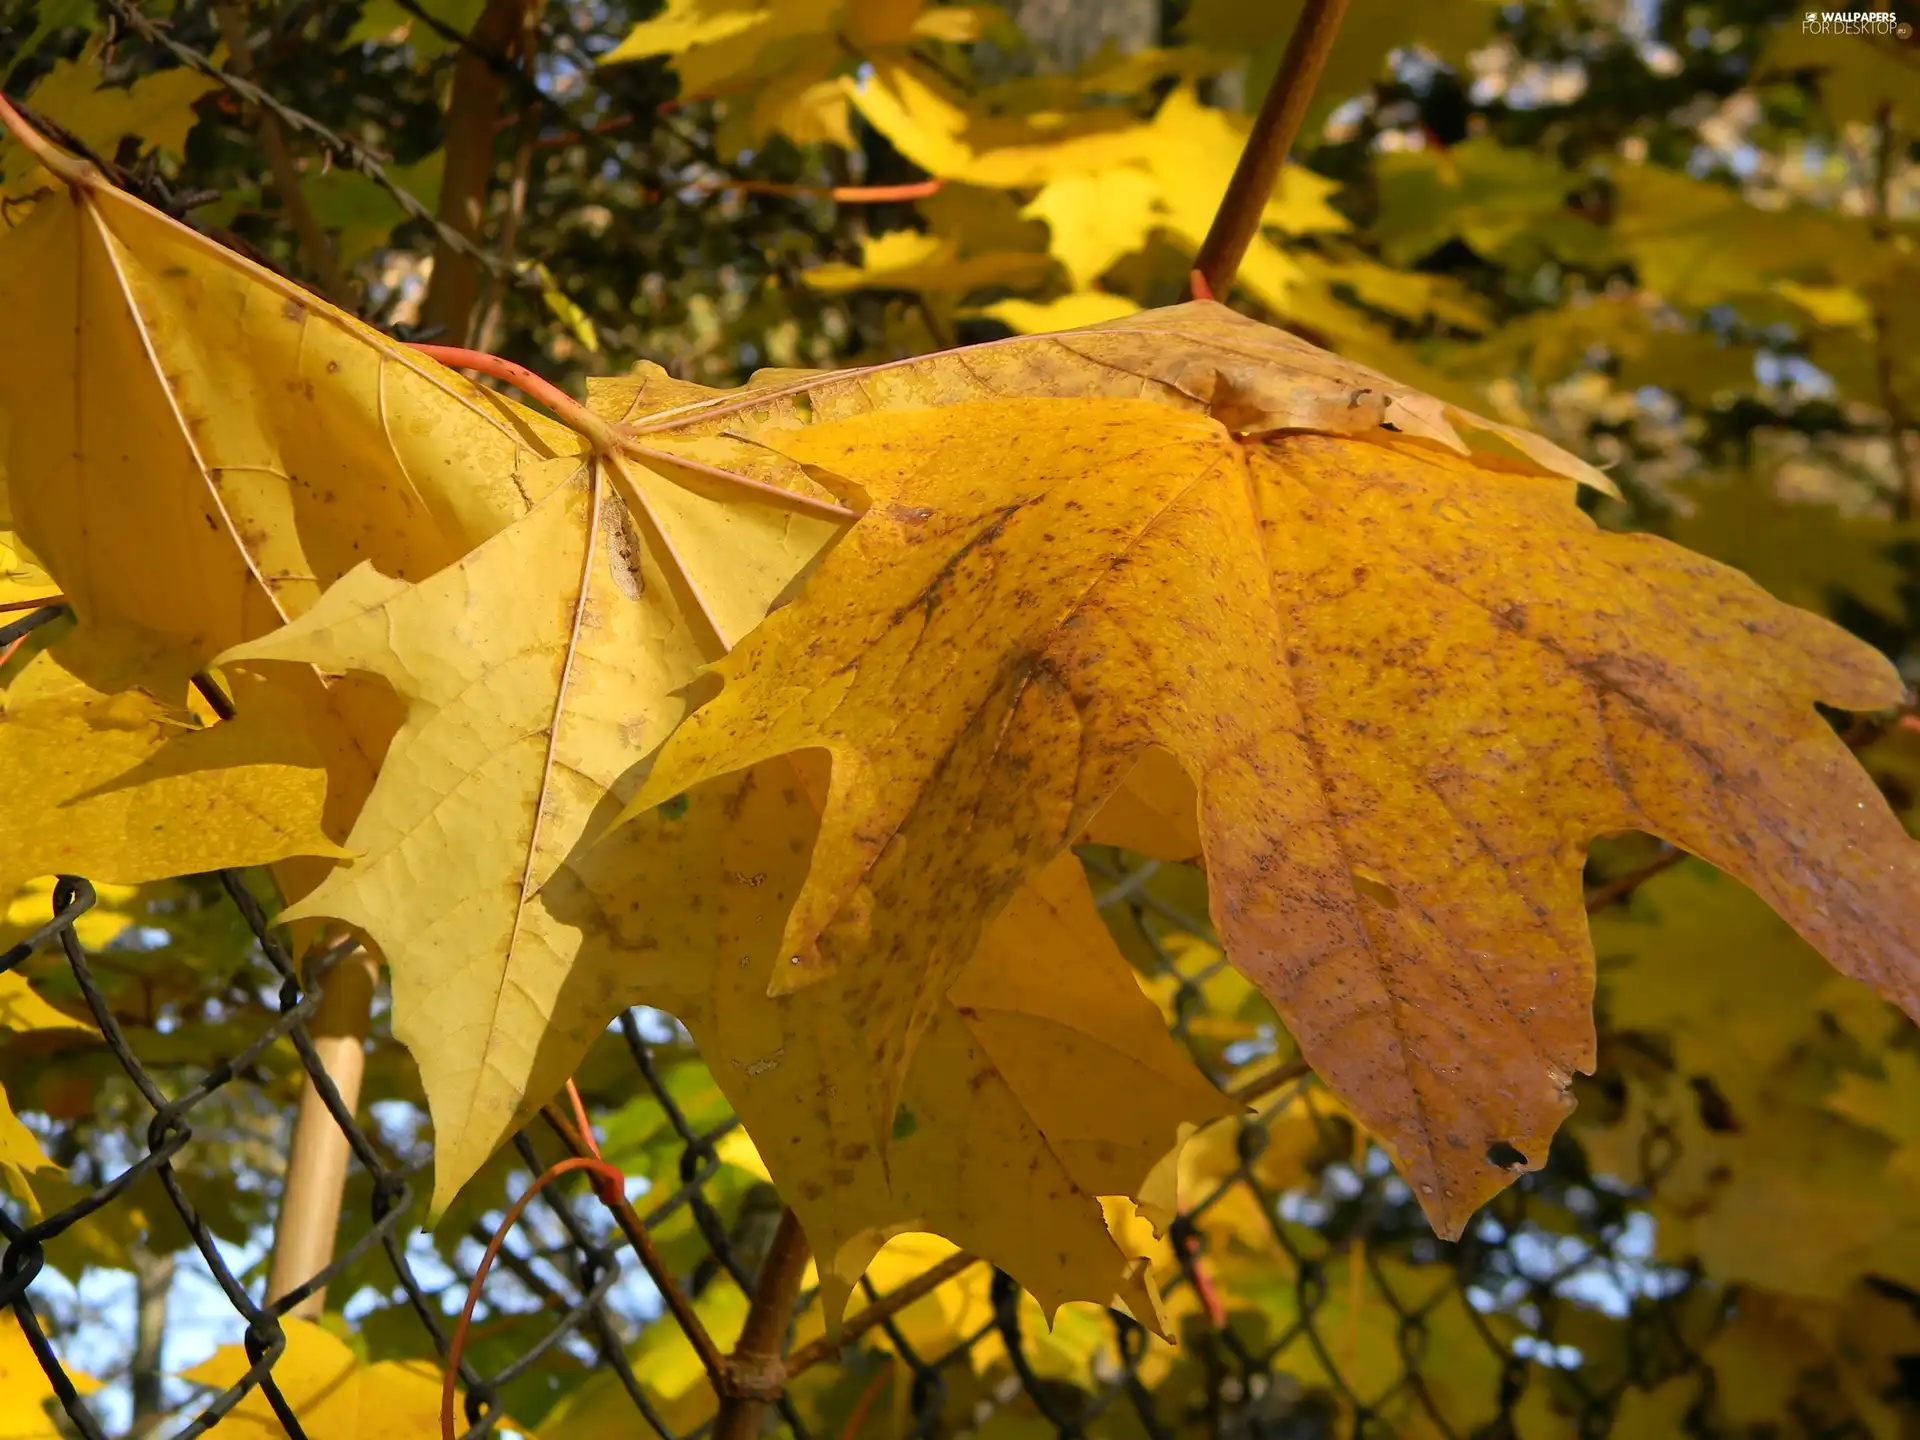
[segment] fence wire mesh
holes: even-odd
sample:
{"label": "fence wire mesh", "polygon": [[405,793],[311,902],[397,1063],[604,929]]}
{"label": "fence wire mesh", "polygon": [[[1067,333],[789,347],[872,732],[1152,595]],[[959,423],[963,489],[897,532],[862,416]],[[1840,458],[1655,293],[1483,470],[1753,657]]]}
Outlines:
{"label": "fence wire mesh", "polygon": [[[1734,1297],[1694,1275],[1652,1265],[1634,1214],[1664,1162],[1651,1154],[1640,1189],[1594,1182],[1571,1143],[1491,1205],[1458,1244],[1435,1240],[1407,1189],[1267,1027],[1228,1021],[1213,1001],[1223,969],[1203,917],[1179,902],[1198,879],[1110,851],[1083,854],[1114,932],[1173,1014],[1173,1033],[1220,1086],[1252,1099],[1255,1114],[1231,1121],[1204,1193],[1186,1196],[1169,1238],[1178,1261],[1162,1284],[1179,1343],[1169,1348],[1123,1312],[1071,1306],[1051,1332],[1011,1277],[956,1254],[905,1277],[898,1266],[868,1275],[843,1345],[817,1335],[788,1354],[791,1374],[765,1422],[791,1435],[884,1433],[875,1397],[887,1391],[896,1434],[1310,1437],[1543,1433],[1614,1434],[1624,1395],[1693,1376],[1705,1405],[1715,1381],[1700,1352]],[[584,1143],[558,1110],[516,1138],[468,1211],[425,1233],[418,1201],[430,1155],[417,1116],[345,1104],[313,1041],[325,978],[352,947],[316,948],[299,968],[243,876],[224,872],[206,886],[245,925],[247,978],[272,1009],[231,1054],[206,1058],[185,1083],[162,1084],[117,1016],[79,931],[97,896],[84,878],[60,878],[47,922],[0,957],[0,968],[63,966],[145,1111],[140,1141],[120,1164],[38,1219],[12,1201],[1,1212],[0,1302],[11,1308],[73,1434],[104,1440],[109,1426],[62,1359],[76,1319],[47,1266],[48,1247],[155,1181],[186,1236],[185,1255],[216,1288],[250,1363],[228,1385],[175,1389],[158,1435],[200,1436],[257,1390],[288,1437],[326,1437],[276,1370],[287,1356],[287,1314],[321,1289],[385,1350],[444,1364],[457,1312],[504,1198]],[[546,1188],[511,1232],[481,1296],[460,1370],[466,1436],[522,1433],[703,1435],[714,1406],[650,1270],[717,1330],[750,1296],[781,1205],[740,1163],[739,1122],[716,1101],[683,1031],[657,1011],[623,1014],[580,1074],[610,1157],[640,1172],[623,1214],[602,1209],[580,1176]],[[307,1077],[350,1143],[353,1170],[333,1262],[269,1304],[257,1263],[212,1228],[192,1192],[209,1164],[195,1124],[278,1066]],[[586,1371],[596,1394],[541,1432],[555,1389]]]}

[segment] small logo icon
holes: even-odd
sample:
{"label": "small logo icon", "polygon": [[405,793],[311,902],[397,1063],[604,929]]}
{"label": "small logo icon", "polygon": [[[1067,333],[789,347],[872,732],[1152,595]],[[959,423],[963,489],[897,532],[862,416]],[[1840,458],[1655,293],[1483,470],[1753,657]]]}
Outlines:
{"label": "small logo icon", "polygon": [[1802,34],[1896,38],[1903,41],[1912,37],[1912,26],[1900,21],[1893,10],[1830,11],[1803,11]]}

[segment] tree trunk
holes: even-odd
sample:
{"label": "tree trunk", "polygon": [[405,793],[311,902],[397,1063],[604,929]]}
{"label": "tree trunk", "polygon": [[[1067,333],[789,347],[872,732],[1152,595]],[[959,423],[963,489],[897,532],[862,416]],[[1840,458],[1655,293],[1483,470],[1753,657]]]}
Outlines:
{"label": "tree trunk", "polygon": [[[444,168],[436,216],[443,225],[468,240],[478,243],[494,166],[496,128],[506,79],[486,58],[463,48],[455,64],[447,117]],[[462,347],[468,343],[479,289],[480,265],[474,258],[457,253],[442,239],[435,242],[432,277],[422,306],[421,325],[440,329],[439,343]],[[489,0],[469,37],[476,48],[501,61],[507,60],[521,38],[525,7],[540,0]]]}
{"label": "tree trunk", "polygon": [[136,1281],[136,1324],[130,1374],[133,1417],[128,1440],[139,1440],[156,1432],[165,1413],[163,1347],[167,1323],[169,1295],[175,1271],[174,1257],[155,1254],[137,1245],[130,1254]]}

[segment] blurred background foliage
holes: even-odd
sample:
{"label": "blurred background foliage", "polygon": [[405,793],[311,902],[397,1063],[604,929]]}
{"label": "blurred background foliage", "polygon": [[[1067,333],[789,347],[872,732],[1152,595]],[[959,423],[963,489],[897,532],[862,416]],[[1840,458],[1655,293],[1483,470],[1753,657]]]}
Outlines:
{"label": "blurred background foliage", "polygon": [[[737,384],[760,367],[837,367],[1093,321],[1175,301],[1300,5],[1289,0],[1009,0],[1000,6],[849,0],[147,0],[165,35],[371,152],[442,224],[411,219],[388,188],[129,25],[120,0],[0,0],[3,86],[162,207],[403,337],[490,348],[568,385],[650,361],[703,385]],[[1178,1160],[1191,1214],[1155,1253],[1185,1344],[1175,1349],[1070,1309],[1049,1333],[1029,1300],[1010,1350],[1007,1301],[976,1266],[796,1388],[803,1414],[826,1433],[1049,1433],[1119,1374],[1192,1432],[1300,1437],[1353,1432],[1902,1437],[1920,1434],[1920,1037],[1898,1014],[1828,968],[1741,887],[1640,837],[1594,851],[1601,1060],[1546,1171],[1525,1177],[1458,1246],[1441,1246],[1338,1106],[1307,1082],[1266,1093],[1254,1120],[1213,1125]],[[1302,138],[1230,303],[1460,404],[1538,429],[1609,469],[1622,498],[1582,496],[1600,525],[1666,534],[1867,638],[1920,678],[1920,47],[1913,37],[1806,33],[1803,12],[1766,0],[1355,0]],[[187,1373],[239,1332],[191,1269],[172,1209],[138,1184],[53,1245],[55,1334],[128,1434],[168,1434],[219,1369]],[[721,1226],[747,1264],[768,1243],[779,1202],[682,1030],[646,1014],[661,1090],[635,1084],[629,1035],[612,1032],[578,1079],[634,1194],[705,1188],[661,1228],[662,1247],[723,1342],[746,1304],[703,1227]],[[278,1013],[237,915],[210,878],[104,892],[81,934],[140,1061],[183,1086],[240,1050]],[[29,1132],[0,1136],[0,1185],[12,1214],[56,1209],[125,1168],[148,1112],[93,1033],[58,958],[40,956],[0,996],[0,1080]],[[1286,1032],[1216,950],[1197,872],[1088,852],[1117,935],[1199,1066],[1223,1085],[1256,1080],[1292,1059]],[[285,1046],[268,1049],[196,1116],[192,1196],[220,1240],[262,1275],[300,1070]],[[640,1421],[585,1350],[561,1348],[515,1383],[510,1413],[551,1435],[639,1434]],[[363,1363],[432,1357],[373,1253],[331,1291],[327,1325]],[[649,1293],[627,1294],[622,1344],[678,1429],[712,1414],[697,1366]],[[395,1164],[418,1163],[429,1138],[411,1064],[376,1026],[363,1111]],[[414,1252],[459,1282],[528,1165],[506,1151]],[[1863,761],[1910,823],[1920,800],[1920,730],[1899,719],[1849,732]],[[474,1359],[510,1357],[545,1304],[536,1270],[501,1277]],[[18,1346],[0,1324],[0,1436],[56,1435]],[[947,1246],[905,1236],[876,1262],[881,1290],[943,1257]],[[0,603],[45,592],[0,515]],[[905,1353],[957,1356],[929,1423]],[[13,896],[1,945],[45,920],[50,879]],[[0,145],[0,207],[20,197],[21,157]],[[1147,1433],[1118,1405],[1086,1433]]]}

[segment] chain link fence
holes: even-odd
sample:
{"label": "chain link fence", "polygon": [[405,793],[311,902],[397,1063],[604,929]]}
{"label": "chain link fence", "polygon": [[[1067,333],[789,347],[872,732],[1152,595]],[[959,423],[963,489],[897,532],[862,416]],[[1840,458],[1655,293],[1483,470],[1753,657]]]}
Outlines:
{"label": "chain link fence", "polygon": [[[795,1349],[765,1424],[795,1435],[893,1433],[875,1406],[883,1391],[901,1434],[1313,1437],[1610,1433],[1624,1395],[1692,1375],[1709,1397],[1714,1379],[1699,1354],[1731,1299],[1696,1276],[1651,1263],[1632,1189],[1594,1181],[1571,1142],[1486,1210],[1459,1244],[1436,1241],[1404,1186],[1301,1067],[1284,1064],[1284,1036],[1221,1015],[1210,1000],[1224,971],[1204,925],[1156,875],[1197,892],[1198,878],[1104,850],[1083,856],[1117,937],[1174,1014],[1173,1031],[1215,1081],[1255,1100],[1258,1114],[1224,1125],[1221,1164],[1169,1231],[1174,1256],[1162,1285],[1180,1342],[1169,1348],[1123,1313],[1071,1306],[1050,1335],[1011,1277],[957,1254],[906,1280],[865,1281],[842,1345],[819,1336]],[[43,1289],[48,1245],[152,1177],[192,1242],[185,1258],[213,1283],[243,1330],[248,1369],[225,1388],[180,1396],[157,1435],[201,1436],[257,1389],[288,1436],[327,1440],[275,1372],[287,1352],[285,1316],[320,1289],[393,1346],[443,1363],[479,1249],[500,1216],[490,1200],[436,1250],[418,1226],[428,1147],[342,1099],[315,1047],[312,1025],[326,975],[352,946],[316,951],[300,969],[240,874],[221,873],[217,886],[251,934],[247,963],[278,1016],[187,1084],[163,1087],[123,1032],[76,929],[96,899],[86,879],[61,878],[46,923],[0,958],[0,970],[57,951],[116,1061],[150,1113],[127,1164],[38,1221],[11,1203],[1,1213],[0,1303],[11,1308],[73,1434],[104,1440],[102,1413],[70,1376]],[[778,1200],[731,1162],[739,1122],[680,1077],[698,1071],[684,1032],[655,1011],[622,1015],[582,1076],[611,1159],[638,1141],[659,1181],[608,1210],[576,1176],[543,1190],[508,1236],[474,1313],[460,1370],[466,1436],[535,1432],[558,1378],[592,1372],[595,1417],[627,1416],[603,1433],[576,1409],[550,1433],[700,1435],[712,1427],[712,1401],[689,1384],[680,1324],[690,1306],[714,1322],[716,1296],[751,1296]],[[335,1260],[309,1282],[267,1304],[263,1283],[212,1230],[182,1180],[210,1159],[196,1154],[196,1118],[215,1097],[254,1086],[267,1059],[298,1065],[347,1137],[354,1165]],[[501,1195],[588,1146],[566,1115],[552,1108],[496,1164]],[[634,1096],[651,1122],[634,1130]],[[1299,1158],[1277,1171],[1276,1146]]]}

